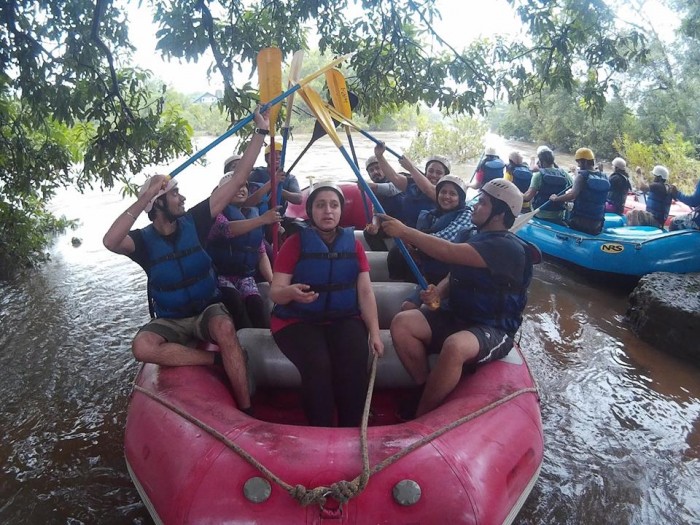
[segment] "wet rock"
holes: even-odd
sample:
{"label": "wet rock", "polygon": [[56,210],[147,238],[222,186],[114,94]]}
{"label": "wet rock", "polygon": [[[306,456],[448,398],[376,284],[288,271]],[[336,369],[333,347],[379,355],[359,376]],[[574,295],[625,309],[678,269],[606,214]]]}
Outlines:
{"label": "wet rock", "polygon": [[659,272],[644,276],[630,295],[627,316],[633,330],[639,337],[658,349],[700,364],[700,274],[676,274]]}
{"label": "wet rock", "polygon": [[81,239],[77,237],[72,237],[71,242],[72,246],[75,247],[79,247],[82,243],[82,239]]}

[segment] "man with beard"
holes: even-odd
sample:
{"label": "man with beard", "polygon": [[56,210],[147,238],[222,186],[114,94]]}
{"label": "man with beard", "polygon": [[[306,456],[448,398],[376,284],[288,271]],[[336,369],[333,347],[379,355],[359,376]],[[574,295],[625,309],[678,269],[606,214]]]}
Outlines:
{"label": "man with beard", "polygon": [[[151,176],[144,184],[135,203],[117,218],[104,236],[103,243],[112,252],[125,255],[141,266],[147,272],[149,305],[153,318],[139,330],[132,343],[132,351],[136,360],[168,366],[184,366],[222,364],[231,383],[234,397],[239,409],[247,413],[251,411],[244,354],[236,336],[235,327],[226,309],[220,302],[220,295],[211,259],[204,249],[209,232],[216,217],[245,183],[267,135],[269,127],[268,117],[256,111],[254,118],[257,128],[229,183],[217,188],[209,197],[186,212],[184,207],[185,197],[180,194],[175,180],[163,175]],[[185,346],[191,339],[215,343],[220,347],[220,354]],[[146,212],[153,223],[142,229],[129,230],[142,210]]]}

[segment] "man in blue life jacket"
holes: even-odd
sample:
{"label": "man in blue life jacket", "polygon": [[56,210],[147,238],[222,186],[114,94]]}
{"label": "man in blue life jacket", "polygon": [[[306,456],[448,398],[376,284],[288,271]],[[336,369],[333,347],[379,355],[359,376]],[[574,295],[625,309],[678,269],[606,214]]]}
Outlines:
{"label": "man in blue life jacket", "polygon": [[471,181],[468,187],[474,189],[479,189],[488,182],[495,179],[504,177],[505,164],[500,158],[493,147],[486,147],[483,158],[477,167],[473,181]]}
{"label": "man in blue life jacket", "polygon": [[607,212],[623,215],[627,197],[632,188],[626,168],[626,161],[619,156],[612,161],[613,173],[609,176],[610,188],[607,196],[606,209]]}
{"label": "man in blue life jacket", "polygon": [[646,210],[651,216],[652,220],[650,225],[663,229],[670,212],[671,204],[672,206],[673,195],[677,193],[677,189],[668,183],[670,173],[667,167],[660,165],[656,165],[652,170],[653,181],[647,184],[644,180],[638,182],[638,188],[642,191],[646,193]]}
{"label": "man in blue life jacket", "polygon": [[[231,383],[234,398],[240,411],[251,412],[244,353],[237,339],[234,325],[227,310],[220,302],[220,295],[211,259],[204,249],[210,229],[216,217],[231,200],[234,194],[244,185],[268,133],[269,126],[267,114],[261,114],[256,110],[254,117],[257,128],[229,184],[219,187],[206,199],[186,212],[184,207],[185,197],[179,194],[176,181],[164,175],[151,176],[142,187],[136,202],[117,218],[103,238],[104,246],[112,252],[125,255],[141,266],[146,271],[149,302],[155,317],[139,330],[132,343],[132,350],[136,360],[168,366],[177,366],[222,364]],[[216,343],[220,349],[219,354],[186,346],[192,339]],[[145,210],[152,223],[145,228],[130,230],[139,214]]]}
{"label": "man in blue life jacket", "polygon": [[[391,326],[391,335],[399,358],[417,385],[418,404],[401,410],[400,417],[406,419],[420,416],[439,406],[460,381],[464,365],[480,365],[502,358],[509,353],[521,323],[534,263],[539,262],[541,255],[537,249],[508,231],[522,207],[522,194],[509,180],[497,179],[484,184],[473,210],[472,220],[477,229],[477,234],[464,229],[464,237],[456,242],[450,242],[405,226],[397,220],[382,215],[382,227],[390,236],[400,238],[436,259],[449,264],[450,274],[437,285],[430,285],[420,295],[425,305],[441,303],[437,310],[417,309],[402,311],[394,317]],[[428,367],[428,354],[438,354],[438,360],[432,371]]]}
{"label": "man in blue life jacket", "polygon": [[605,175],[595,169],[595,160],[593,152],[588,148],[579,148],[574,155],[578,166],[578,172],[574,180],[573,187],[561,195],[552,194],[549,199],[554,203],[573,201],[574,203],[569,220],[567,222],[570,228],[593,235],[597,235],[601,232],[604,223],[606,199],[610,187],[610,183]]}
{"label": "man in blue life jacket", "polygon": [[[512,151],[509,156],[509,161],[505,167],[506,173],[504,178],[514,183],[519,190],[524,193],[529,189],[533,174],[527,163],[524,162],[522,154],[518,151]],[[531,208],[529,201],[524,201],[521,212],[524,213],[529,212]]]}
{"label": "man in blue life jacket", "polygon": [[[270,190],[271,190],[270,173],[269,169],[271,160],[269,144],[265,149],[265,158],[266,166],[259,166],[254,168],[249,178],[251,192],[245,204],[246,207],[256,206],[261,214],[265,213],[271,207],[269,200],[271,195]],[[283,215],[288,203],[298,204],[302,204],[302,196],[298,181],[295,176],[278,169],[276,173],[277,187],[277,197]],[[276,161],[279,162],[279,155],[282,150],[282,143],[276,140],[275,145],[275,151],[277,152]]]}
{"label": "man in blue life jacket", "polygon": [[700,229],[700,181],[698,181],[693,194],[685,194],[671,186],[674,190],[674,198],[694,209],[690,213],[678,216],[673,219],[669,229],[671,230],[688,229]]}
{"label": "man in blue life jacket", "polygon": [[522,197],[526,203],[531,201],[533,210],[542,207],[536,218],[564,225],[565,208],[563,203],[554,203],[549,200],[549,195],[562,193],[573,185],[573,179],[570,174],[556,165],[553,152],[547,146],[541,146],[538,150],[536,163],[537,169],[533,174],[530,185]]}

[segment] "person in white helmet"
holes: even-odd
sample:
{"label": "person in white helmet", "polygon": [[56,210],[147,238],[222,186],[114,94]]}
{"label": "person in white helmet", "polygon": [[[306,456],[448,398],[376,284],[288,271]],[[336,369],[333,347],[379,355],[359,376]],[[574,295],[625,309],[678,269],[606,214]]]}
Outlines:
{"label": "person in white helmet", "polygon": [[644,181],[639,181],[638,188],[644,192],[649,192],[646,196],[646,210],[653,218],[653,225],[663,229],[669,214],[674,194],[676,191],[675,187],[668,183],[670,172],[664,165],[656,165],[652,170],[653,181],[649,184]]}
{"label": "person in white helmet", "polygon": [[[266,113],[261,114],[256,110],[254,119],[257,129],[236,169],[230,183],[217,188],[209,197],[186,212],[184,207],[185,197],[179,194],[176,181],[164,175],[155,175],[146,181],[136,201],[116,219],[103,238],[103,245],[112,252],[125,255],[141,266],[147,272],[149,304],[155,317],[139,330],[132,343],[132,350],[136,360],[170,366],[207,365],[222,364],[231,383],[234,398],[239,409],[250,414],[251,407],[244,354],[236,336],[235,327],[227,310],[220,302],[220,295],[211,259],[204,249],[207,237],[215,218],[231,200],[234,194],[244,185],[263,144],[269,121]],[[192,339],[213,342],[219,346],[220,353],[201,350],[188,346]],[[143,229],[131,229],[137,216],[145,210],[152,223]]]}
{"label": "person in white helmet", "polygon": [[[438,310],[419,309],[400,312],[392,321],[391,333],[395,348],[403,364],[416,383],[417,405],[404,407],[399,415],[405,419],[422,415],[439,406],[459,381],[465,364],[484,364],[503,357],[510,351],[521,323],[534,263],[539,262],[541,255],[537,249],[508,231],[522,207],[522,194],[512,182],[499,178],[484,184],[474,209],[472,218],[478,232],[463,242],[448,242],[408,227],[387,216],[382,216],[382,228],[391,236],[400,238],[435,258],[450,264],[450,274],[436,286],[431,284],[420,296],[425,305],[442,301]],[[431,372],[428,366],[428,354],[439,354],[437,363]]]}
{"label": "person in white helmet", "polygon": [[[382,207],[388,215],[395,216],[399,216],[402,204],[402,190],[397,187],[382,171],[379,161],[374,154],[367,159],[365,164],[367,172],[371,180],[368,184],[370,189],[378,199]],[[370,249],[374,251],[387,251],[389,248],[386,243],[386,236],[375,223],[370,223],[365,228],[363,235]],[[393,173],[398,180],[400,175]]]}
{"label": "person in white helmet", "polygon": [[301,389],[303,408],[311,426],[332,426],[336,412],[338,425],[343,427],[360,426],[369,378],[367,363],[370,350],[381,358],[384,349],[379,330],[377,306],[369,275],[369,264],[361,243],[355,239],[353,228],[340,228],[339,224],[345,200],[343,193],[334,182],[317,182],[307,196],[306,207],[310,225],[287,238],[275,260],[270,296],[274,303],[270,324],[272,335],[279,348],[299,370],[301,377]]}
{"label": "person in white helmet", "polygon": [[473,179],[468,185],[469,188],[478,189],[488,182],[495,179],[504,177],[505,164],[498,155],[495,148],[491,147],[487,147],[484,151],[483,157],[481,161],[477,166]]}
{"label": "person in white helmet", "polygon": [[606,212],[623,215],[625,203],[628,194],[632,188],[626,168],[626,161],[620,157],[613,159],[612,164],[614,171],[609,177],[610,189],[607,196],[606,207]]}

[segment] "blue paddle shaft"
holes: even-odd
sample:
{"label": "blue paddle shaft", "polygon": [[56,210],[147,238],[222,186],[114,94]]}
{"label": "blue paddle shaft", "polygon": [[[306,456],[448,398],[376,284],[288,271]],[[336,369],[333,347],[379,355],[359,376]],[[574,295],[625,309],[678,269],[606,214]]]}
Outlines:
{"label": "blue paddle shaft", "polygon": [[360,133],[374,142],[379,145],[384,145],[387,151],[396,157],[396,158],[401,159],[403,156],[389,147],[380,140],[375,137],[368,132],[364,130],[358,129]]}
{"label": "blue paddle shaft", "polygon": [[[385,214],[385,212],[379,201],[369,187],[367,183],[362,176],[356,164],[354,163],[344,147],[345,146],[339,145],[339,149],[354,172],[359,183],[371,201],[378,212]],[[410,255],[405,245],[401,239],[395,238],[395,242],[406,261],[413,274],[416,278],[421,288],[425,290],[428,286],[428,284]]]}
{"label": "blue paddle shaft", "polygon": [[[254,113],[251,113],[205,147],[192,155],[186,161],[170,172],[169,176],[173,178],[190,165],[195,162],[213,148],[238,131],[244,126],[251,122],[254,117]],[[283,101],[288,96],[301,88],[301,84],[296,84],[267,103],[261,106],[260,112],[264,112],[274,105]]]}

